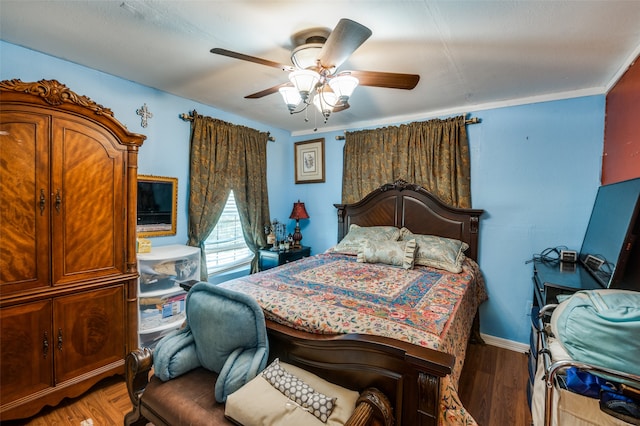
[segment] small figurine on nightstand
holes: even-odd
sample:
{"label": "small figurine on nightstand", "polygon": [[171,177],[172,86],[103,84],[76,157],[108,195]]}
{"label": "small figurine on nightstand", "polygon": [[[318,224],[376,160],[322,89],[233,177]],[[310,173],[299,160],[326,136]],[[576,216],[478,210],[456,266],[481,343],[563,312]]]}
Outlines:
{"label": "small figurine on nightstand", "polygon": [[265,230],[265,234],[267,234],[266,241],[268,246],[273,247],[275,243],[276,238],[274,233],[274,229],[272,225],[270,223],[269,225],[265,225],[264,230]]}
{"label": "small figurine on nightstand", "polygon": [[264,229],[267,234],[267,245],[270,246],[272,251],[285,251],[286,230],[286,226],[284,223],[280,223],[277,219],[274,219],[271,224],[265,225]]}

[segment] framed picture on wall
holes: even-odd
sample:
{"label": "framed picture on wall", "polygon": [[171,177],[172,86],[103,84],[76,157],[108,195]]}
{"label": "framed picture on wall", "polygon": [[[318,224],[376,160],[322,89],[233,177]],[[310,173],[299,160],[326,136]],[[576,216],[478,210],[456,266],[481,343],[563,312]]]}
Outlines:
{"label": "framed picture on wall", "polygon": [[318,183],[325,182],[325,163],[324,138],[321,138],[312,140],[299,142],[294,143],[295,178],[295,184],[306,183]]}

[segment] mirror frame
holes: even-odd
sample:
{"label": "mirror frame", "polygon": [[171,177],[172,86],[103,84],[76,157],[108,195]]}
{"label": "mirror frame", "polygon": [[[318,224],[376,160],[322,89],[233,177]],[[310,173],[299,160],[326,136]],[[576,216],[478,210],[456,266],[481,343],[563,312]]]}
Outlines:
{"label": "mirror frame", "polygon": [[[178,178],[160,176],[144,175],[138,175],[137,180],[139,182],[159,182],[172,184],[172,200],[171,223],[164,226],[160,229],[150,229],[148,225],[136,225],[137,235],[139,237],[155,237],[176,235],[177,221],[177,186]],[[151,225],[156,228],[159,226],[157,225]]]}

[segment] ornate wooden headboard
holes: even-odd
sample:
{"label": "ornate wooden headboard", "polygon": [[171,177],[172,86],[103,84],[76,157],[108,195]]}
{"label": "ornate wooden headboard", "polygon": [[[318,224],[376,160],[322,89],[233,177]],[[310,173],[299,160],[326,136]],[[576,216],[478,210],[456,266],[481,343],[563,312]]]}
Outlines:
{"label": "ornate wooden headboard", "polygon": [[373,226],[392,225],[400,228],[405,227],[415,234],[437,235],[466,242],[470,246],[465,255],[477,261],[478,253],[479,227],[479,218],[485,210],[477,209],[463,209],[449,206],[443,203],[421,186],[399,180],[393,183],[383,185],[370,193],[361,200],[351,204],[333,204],[338,210],[338,242],[347,234],[351,224],[356,224],[360,226]]}

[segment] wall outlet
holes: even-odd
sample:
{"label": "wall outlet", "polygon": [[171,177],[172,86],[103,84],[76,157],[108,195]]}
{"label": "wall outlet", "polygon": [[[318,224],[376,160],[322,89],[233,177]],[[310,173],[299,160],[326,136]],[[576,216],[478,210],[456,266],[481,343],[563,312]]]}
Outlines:
{"label": "wall outlet", "polygon": [[572,250],[561,250],[560,253],[560,260],[563,262],[577,262],[578,258],[577,252]]}
{"label": "wall outlet", "polygon": [[585,263],[590,269],[594,271],[598,271],[600,268],[605,262],[605,261],[599,258],[592,255],[588,255],[585,259]]}

